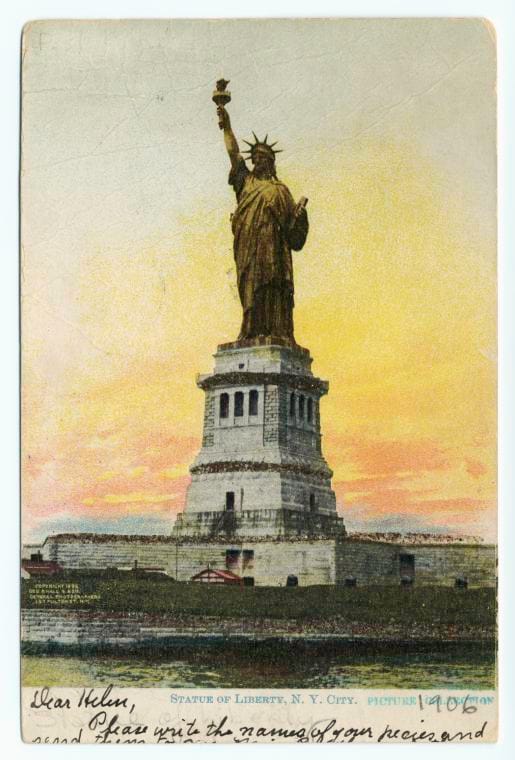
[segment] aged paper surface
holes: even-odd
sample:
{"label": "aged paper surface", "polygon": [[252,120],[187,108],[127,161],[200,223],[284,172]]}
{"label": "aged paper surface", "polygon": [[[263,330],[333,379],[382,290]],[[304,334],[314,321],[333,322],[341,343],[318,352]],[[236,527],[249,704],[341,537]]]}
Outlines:
{"label": "aged paper surface", "polygon": [[496,639],[496,325],[495,36],[484,19],[204,20],[200,21],[39,21],[26,26],[23,37],[22,92],[22,704],[24,741],[36,743],[315,742],[483,743],[497,738]]}

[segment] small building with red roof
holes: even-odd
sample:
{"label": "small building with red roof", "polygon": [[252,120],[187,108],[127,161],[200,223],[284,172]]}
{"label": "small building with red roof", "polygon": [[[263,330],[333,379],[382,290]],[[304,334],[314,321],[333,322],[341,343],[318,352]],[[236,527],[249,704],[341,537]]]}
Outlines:
{"label": "small building with red roof", "polygon": [[242,585],[243,582],[241,577],[228,570],[221,570],[208,567],[195,575],[190,579],[194,582],[206,583],[223,584]]}
{"label": "small building with red roof", "polygon": [[22,577],[28,577],[33,578],[46,577],[58,575],[63,572],[63,567],[55,561],[45,560],[26,560],[22,560]]}

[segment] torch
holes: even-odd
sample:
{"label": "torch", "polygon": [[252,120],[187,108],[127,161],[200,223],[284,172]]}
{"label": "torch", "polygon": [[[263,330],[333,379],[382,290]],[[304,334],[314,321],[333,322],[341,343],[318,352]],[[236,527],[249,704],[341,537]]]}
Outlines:
{"label": "torch", "polygon": [[[212,99],[217,106],[224,106],[231,101],[231,96],[230,92],[226,90],[227,85],[229,84],[229,80],[221,79],[216,82],[216,88],[213,94]],[[223,130],[223,122],[221,116],[219,119],[219,128]]]}

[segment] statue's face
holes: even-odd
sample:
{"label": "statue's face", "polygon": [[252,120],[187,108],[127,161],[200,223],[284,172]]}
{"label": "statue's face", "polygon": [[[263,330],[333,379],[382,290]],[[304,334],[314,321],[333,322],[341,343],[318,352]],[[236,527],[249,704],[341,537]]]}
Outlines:
{"label": "statue's face", "polygon": [[254,166],[254,174],[259,177],[264,176],[272,176],[274,173],[274,160],[269,151],[263,150],[258,148],[253,152],[251,160]]}

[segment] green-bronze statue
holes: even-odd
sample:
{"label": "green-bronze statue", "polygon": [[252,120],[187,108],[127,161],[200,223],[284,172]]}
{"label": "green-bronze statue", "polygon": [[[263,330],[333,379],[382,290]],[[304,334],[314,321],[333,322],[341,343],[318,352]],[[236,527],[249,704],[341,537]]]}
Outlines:
{"label": "green-bronze statue", "polygon": [[262,142],[254,135],[254,143],[247,142],[249,158],[253,165],[253,170],[248,169],[232,130],[229,115],[225,107],[231,96],[225,89],[228,82],[220,79],[212,99],[216,102],[220,128],[224,133],[224,141],[231,163],[229,182],[236,193],[237,207],[232,217],[232,229],[234,236],[234,256],[237,270],[238,290],[243,309],[243,317],[239,340],[254,339],[262,336],[276,338],[295,346],[293,322],[294,292],[293,272],[291,250],[300,251],[304,245],[308,232],[307,201],[304,197],[296,205],[288,188],[277,178],[275,160],[275,143],[269,144],[266,136]]}

